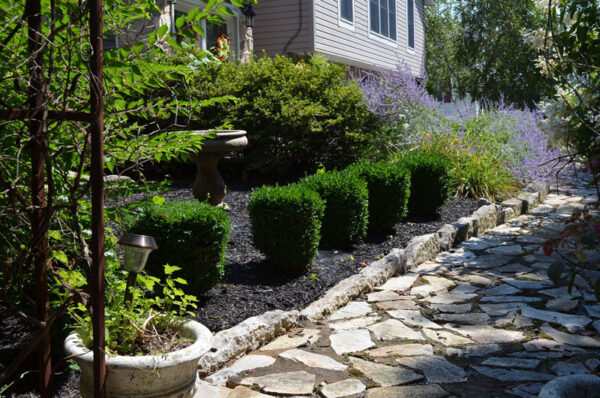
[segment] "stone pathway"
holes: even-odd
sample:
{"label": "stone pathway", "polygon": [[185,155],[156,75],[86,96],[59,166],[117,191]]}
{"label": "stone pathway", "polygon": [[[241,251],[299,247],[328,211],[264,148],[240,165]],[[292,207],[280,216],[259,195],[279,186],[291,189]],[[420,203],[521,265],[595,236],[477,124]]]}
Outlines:
{"label": "stone pathway", "polygon": [[506,396],[535,397],[544,384],[558,376],[583,373],[598,373],[600,364],[600,305],[595,300],[592,288],[581,278],[577,278],[571,295],[565,285],[555,286],[545,272],[556,256],[546,257],[538,247],[546,239],[557,235],[571,212],[594,200],[593,192],[574,185],[568,188],[569,195],[552,194],[537,208],[437,256],[436,260],[422,264],[390,280],[370,293],[348,304],[320,322],[306,322],[262,348],[231,363],[229,367],[206,377],[197,396],[225,398],[291,396],[336,398],[343,397],[395,398],[400,397],[495,397]]}

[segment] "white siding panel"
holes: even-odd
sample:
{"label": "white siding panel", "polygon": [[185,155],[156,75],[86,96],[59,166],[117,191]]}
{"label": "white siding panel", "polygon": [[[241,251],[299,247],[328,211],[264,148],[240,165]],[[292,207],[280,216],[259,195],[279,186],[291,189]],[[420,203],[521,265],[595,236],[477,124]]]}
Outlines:
{"label": "white siding panel", "polygon": [[[312,0],[260,0],[255,7],[257,13],[255,25],[253,32],[255,52],[259,57],[264,49],[268,55],[282,54],[286,45],[294,35],[298,34],[288,46],[285,52],[301,54],[313,51],[311,36],[313,22],[312,19]],[[300,20],[299,15],[299,3],[301,3],[302,13],[302,24],[298,33]]]}

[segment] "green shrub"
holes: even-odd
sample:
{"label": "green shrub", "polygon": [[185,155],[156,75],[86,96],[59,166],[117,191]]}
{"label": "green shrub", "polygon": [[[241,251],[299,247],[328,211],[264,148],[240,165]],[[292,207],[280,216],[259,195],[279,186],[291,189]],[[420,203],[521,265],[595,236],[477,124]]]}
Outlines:
{"label": "green shrub", "polygon": [[411,192],[408,204],[408,209],[410,214],[424,216],[436,214],[439,209],[448,199],[450,195],[450,184],[451,180],[450,173],[452,167],[450,162],[442,156],[434,153],[428,153],[415,151],[411,151],[400,155],[398,159],[399,164],[407,168],[411,174]]}
{"label": "green shrub", "polygon": [[369,229],[374,230],[384,230],[392,227],[406,215],[407,211],[407,205],[410,194],[410,172],[399,164],[382,161],[376,163],[362,162],[353,164],[347,169],[349,173],[354,173],[367,182],[368,192]]}
{"label": "green shrub", "polygon": [[304,270],[312,261],[316,255],[319,243],[321,225],[324,213],[325,203],[317,193],[300,185],[290,185],[283,187],[263,187],[254,191],[248,205],[248,210],[252,225],[252,237],[254,245],[273,263],[290,271]]}
{"label": "green shrub", "polygon": [[307,187],[317,192],[325,202],[325,209],[321,234],[323,243],[328,246],[342,248],[348,247],[356,243],[360,243],[366,235],[368,218],[368,196],[367,183],[355,175],[334,171],[318,173],[303,179],[301,183]]}
{"label": "green shrub", "polygon": [[138,217],[130,222],[129,232],[153,236],[160,248],[150,254],[146,268],[149,273],[159,277],[162,272],[164,263],[181,267],[180,276],[188,282],[190,291],[196,294],[204,293],[220,282],[224,274],[225,251],[231,227],[227,214],[223,209],[193,200],[194,201],[177,201],[167,202],[161,205],[155,204],[150,204],[144,207]]}
{"label": "green shrub", "polygon": [[249,147],[233,155],[231,161],[240,162],[246,173],[251,173],[277,177],[295,177],[315,172],[321,163],[326,169],[342,168],[361,158],[369,150],[372,137],[378,129],[378,121],[368,110],[357,83],[346,78],[347,70],[344,66],[328,62],[322,57],[317,56],[298,62],[290,58],[279,56],[272,58],[264,56],[249,64],[231,62],[202,64],[198,66],[187,86],[196,100],[231,94],[238,101],[223,101],[198,107],[190,117],[192,121],[191,128],[215,128],[224,124],[236,129],[242,129],[248,132]]}

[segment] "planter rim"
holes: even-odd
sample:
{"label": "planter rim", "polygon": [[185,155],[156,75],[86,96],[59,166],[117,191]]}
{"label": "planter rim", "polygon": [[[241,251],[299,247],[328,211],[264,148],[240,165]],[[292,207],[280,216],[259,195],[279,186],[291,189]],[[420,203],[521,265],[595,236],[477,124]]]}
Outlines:
{"label": "planter rim", "polygon": [[[165,354],[138,356],[111,356],[105,355],[107,366],[118,367],[133,367],[141,369],[158,369],[192,361],[198,359],[212,347],[213,339],[212,334],[208,328],[197,321],[191,320],[187,320],[180,325],[176,325],[175,328],[184,333],[195,341],[191,346]],[[74,359],[89,362],[93,362],[93,352],[84,346],[82,341],[77,332],[72,332],[65,340],[64,347],[68,356]]]}
{"label": "planter rim", "polygon": [[195,130],[191,132],[194,135],[207,135],[211,133],[216,134],[216,137],[210,139],[219,139],[223,138],[227,139],[244,136],[247,134],[246,130]]}

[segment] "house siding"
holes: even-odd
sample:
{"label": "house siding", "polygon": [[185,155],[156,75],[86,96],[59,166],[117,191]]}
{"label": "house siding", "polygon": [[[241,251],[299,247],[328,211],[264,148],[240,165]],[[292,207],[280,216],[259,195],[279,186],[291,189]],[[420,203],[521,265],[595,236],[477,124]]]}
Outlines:
{"label": "house siding", "polygon": [[[313,23],[312,8],[312,0],[260,0],[255,7],[257,14],[255,27],[253,31],[255,55],[260,56],[263,50],[270,56],[277,54],[302,54],[312,52],[312,27]],[[302,11],[302,22],[300,27],[299,9],[301,5]],[[299,34],[289,43],[296,33]]]}
{"label": "house siding", "polygon": [[413,74],[418,76],[422,75],[424,68],[424,5],[423,0],[415,0],[415,51],[409,51],[407,41],[408,30],[407,15],[407,0],[396,0],[396,15],[397,37],[396,42],[382,42],[369,33],[368,0],[354,0],[354,30],[340,26],[338,20],[339,0],[314,0],[314,51],[325,55],[330,59],[361,68],[372,69],[378,67],[388,69],[394,68],[399,64],[407,63]]}

